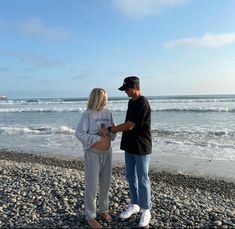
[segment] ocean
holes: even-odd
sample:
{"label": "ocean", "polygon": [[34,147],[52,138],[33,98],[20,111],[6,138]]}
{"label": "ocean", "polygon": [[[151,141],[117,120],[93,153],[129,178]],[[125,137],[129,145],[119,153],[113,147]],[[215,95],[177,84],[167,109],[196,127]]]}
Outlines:
{"label": "ocean", "polygon": [[[194,158],[224,160],[235,161],[235,95],[212,95],[208,96],[156,96],[148,97],[152,111],[152,124],[153,154],[163,157],[174,156],[181,156],[189,158]],[[82,146],[75,136],[75,129],[78,123],[82,113],[86,108],[87,98],[53,98],[51,99],[9,99],[0,101],[0,148],[5,149],[30,153],[49,154],[67,156],[83,156]],[[115,97],[109,99],[107,108],[111,109],[116,125],[124,122],[129,97]],[[121,136],[119,132],[117,138],[113,143],[113,150],[114,154],[119,154],[123,152],[119,148]]]}

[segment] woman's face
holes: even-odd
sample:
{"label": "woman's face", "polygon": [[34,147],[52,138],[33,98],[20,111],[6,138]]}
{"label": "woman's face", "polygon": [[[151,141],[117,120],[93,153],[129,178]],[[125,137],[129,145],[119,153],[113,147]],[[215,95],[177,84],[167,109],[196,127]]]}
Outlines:
{"label": "woman's face", "polygon": [[105,107],[107,103],[108,98],[106,93],[104,92],[102,96],[103,97],[101,103],[101,107]]}

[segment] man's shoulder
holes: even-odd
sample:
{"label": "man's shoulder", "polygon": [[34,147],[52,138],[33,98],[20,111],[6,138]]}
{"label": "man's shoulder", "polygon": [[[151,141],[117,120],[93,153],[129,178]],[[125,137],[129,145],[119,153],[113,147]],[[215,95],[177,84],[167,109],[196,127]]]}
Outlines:
{"label": "man's shoulder", "polygon": [[140,99],[141,99],[145,101],[148,101],[148,98],[146,96],[142,95],[141,94]]}
{"label": "man's shoulder", "polygon": [[141,104],[149,105],[149,103],[148,99],[144,96],[143,95],[139,97],[141,98],[137,99],[140,101],[137,101]]}

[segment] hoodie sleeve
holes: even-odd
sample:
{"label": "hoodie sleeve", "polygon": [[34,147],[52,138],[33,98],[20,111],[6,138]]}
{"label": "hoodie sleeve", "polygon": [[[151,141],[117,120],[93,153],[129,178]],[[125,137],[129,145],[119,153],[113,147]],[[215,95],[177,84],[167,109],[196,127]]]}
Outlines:
{"label": "hoodie sleeve", "polygon": [[79,123],[76,129],[75,135],[82,143],[85,147],[85,148],[89,148],[94,144],[101,141],[101,137],[97,134],[93,134],[93,135],[89,133],[90,115],[90,113],[86,111],[82,114],[82,115]]}
{"label": "hoodie sleeve", "polygon": [[[117,135],[116,133],[110,133],[111,139],[111,141],[114,141]],[[111,126],[115,126],[115,123],[111,112],[110,111],[111,120],[110,118],[111,122]]]}

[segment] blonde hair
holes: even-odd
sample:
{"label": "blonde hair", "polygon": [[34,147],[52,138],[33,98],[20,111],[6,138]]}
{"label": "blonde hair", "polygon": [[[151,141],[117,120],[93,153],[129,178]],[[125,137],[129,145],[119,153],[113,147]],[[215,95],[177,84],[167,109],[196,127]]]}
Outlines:
{"label": "blonde hair", "polygon": [[91,92],[89,98],[87,106],[87,108],[93,111],[100,111],[106,106],[108,98],[107,94],[104,89],[100,88],[94,88]]}

